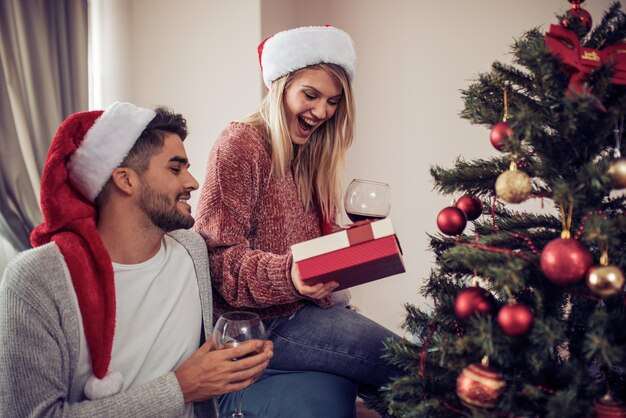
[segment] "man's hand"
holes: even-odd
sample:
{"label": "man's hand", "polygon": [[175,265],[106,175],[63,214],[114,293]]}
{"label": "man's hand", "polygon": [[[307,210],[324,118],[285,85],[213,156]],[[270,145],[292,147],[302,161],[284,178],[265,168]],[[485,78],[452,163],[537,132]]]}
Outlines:
{"label": "man's hand", "polygon": [[296,263],[292,262],[291,279],[296,289],[301,295],[315,300],[324,298],[330,294],[339,286],[339,282],[332,281],[324,283],[319,283],[312,286],[305,285],[302,280]]}
{"label": "man's hand", "polygon": [[220,395],[241,390],[252,384],[261,374],[268,365],[273,353],[273,344],[269,341],[253,340],[247,341],[236,347],[215,350],[214,341],[210,339],[197,350],[174,372],[178,380],[186,403],[191,402],[202,401]]}

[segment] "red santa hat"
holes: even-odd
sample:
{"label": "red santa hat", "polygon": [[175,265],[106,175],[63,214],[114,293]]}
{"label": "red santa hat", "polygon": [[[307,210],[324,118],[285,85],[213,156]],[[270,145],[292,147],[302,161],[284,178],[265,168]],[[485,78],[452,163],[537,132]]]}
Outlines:
{"label": "red santa hat", "polygon": [[96,210],[93,202],[110,177],[113,169],[119,166],[148,124],[155,117],[155,112],[127,103],[115,103],[104,111],[90,111],[73,114],[62,122],[51,144],[44,167],[40,195],[44,222],[32,230],[30,243],[35,247],[54,241],[59,248],[66,262],[77,297],[92,365],[92,376],[85,387],[85,394],[91,400],[113,395],[121,390],[123,379],[119,372],[109,371],[113,342],[116,312],[114,274],[111,259],[96,229]]}
{"label": "red santa hat", "polygon": [[296,70],[312,65],[322,63],[329,63],[338,65],[344,68],[350,78],[353,79],[356,68],[356,53],[353,40],[346,32],[331,26],[311,26],[293,29],[280,32],[264,40],[258,47],[259,59],[265,84],[268,89],[273,81]]}

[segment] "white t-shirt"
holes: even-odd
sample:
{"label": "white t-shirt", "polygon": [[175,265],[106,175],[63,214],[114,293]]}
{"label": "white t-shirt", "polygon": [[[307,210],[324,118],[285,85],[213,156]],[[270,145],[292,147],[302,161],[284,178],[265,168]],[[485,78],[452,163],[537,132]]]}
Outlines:
{"label": "white t-shirt", "polygon": [[[124,377],[122,392],[174,371],[199,347],[202,324],[202,313],[195,269],[191,258],[186,249],[174,239],[165,235],[161,243],[161,248],[155,256],[141,264],[127,265],[113,263],[116,293],[116,322],[110,369],[119,371]],[[84,400],[83,388],[91,373],[91,363],[84,333],[82,319],[79,314],[80,334],[81,338],[79,359],[72,387],[70,402]],[[192,404],[187,404],[184,416],[194,417]],[[75,292],[72,292],[77,312],[78,306]]]}

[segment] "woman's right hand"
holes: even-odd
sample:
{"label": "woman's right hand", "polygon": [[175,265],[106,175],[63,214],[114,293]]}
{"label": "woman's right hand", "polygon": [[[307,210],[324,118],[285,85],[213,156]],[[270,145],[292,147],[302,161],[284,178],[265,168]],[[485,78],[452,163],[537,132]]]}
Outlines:
{"label": "woman's right hand", "polygon": [[325,297],[329,295],[339,286],[339,282],[333,281],[323,283],[319,283],[312,286],[305,285],[302,280],[296,263],[293,261],[291,271],[291,278],[295,288],[302,296],[317,300]]}

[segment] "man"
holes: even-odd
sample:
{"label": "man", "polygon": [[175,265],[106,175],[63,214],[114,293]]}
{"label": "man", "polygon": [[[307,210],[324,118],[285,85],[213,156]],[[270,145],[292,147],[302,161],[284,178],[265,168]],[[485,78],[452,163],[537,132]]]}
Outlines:
{"label": "man", "polygon": [[199,185],[188,170],[189,163],[183,144],[187,131],[184,118],[165,109],[148,110],[126,103],[116,103],[106,110],[76,113],[62,123],[49,150],[41,185],[41,203],[45,222],[34,229],[30,239],[35,248],[22,253],[7,267],[0,289],[0,416],[195,416],[217,416],[214,397],[246,388],[264,371],[272,355],[271,342],[251,341],[234,348],[215,350],[211,341],[212,306],[207,253],[203,238],[188,230],[193,224],[188,198]]}

